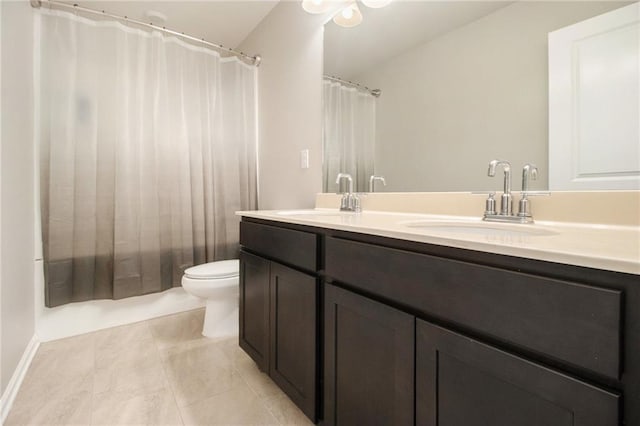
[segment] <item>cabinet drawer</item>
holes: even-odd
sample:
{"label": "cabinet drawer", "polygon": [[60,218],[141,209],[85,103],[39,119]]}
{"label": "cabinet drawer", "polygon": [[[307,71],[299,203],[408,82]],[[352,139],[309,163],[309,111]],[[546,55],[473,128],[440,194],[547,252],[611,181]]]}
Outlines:
{"label": "cabinet drawer", "polygon": [[295,266],[310,271],[316,271],[317,263],[317,236],[313,233],[242,221],[240,224],[240,244],[247,249],[256,252],[269,258],[278,260],[290,265]]}
{"label": "cabinet drawer", "polygon": [[621,292],[426,255],[335,238],[327,238],[325,263],[327,277],[410,308],[427,316],[457,324],[467,329],[603,375],[610,378],[619,379],[621,370],[621,336],[622,296]]}

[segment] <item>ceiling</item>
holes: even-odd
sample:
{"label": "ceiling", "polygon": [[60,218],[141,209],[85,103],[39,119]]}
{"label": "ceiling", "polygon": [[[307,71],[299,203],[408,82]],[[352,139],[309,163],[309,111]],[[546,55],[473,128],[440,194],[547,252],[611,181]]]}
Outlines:
{"label": "ceiling", "polygon": [[384,8],[372,9],[358,3],[364,19],[359,26],[351,28],[343,28],[330,21],[325,25],[324,42],[324,73],[331,75],[349,79],[374,66],[441,35],[478,19],[512,3],[508,1],[458,1],[396,0]]}
{"label": "ceiling", "polygon": [[[166,1],[102,1],[81,0],[73,2],[83,7],[101,10],[117,15],[122,15],[130,18],[163,26],[169,29],[185,33],[227,47],[236,48],[278,3],[278,0],[230,0],[222,1],[218,0],[198,1],[184,0]],[[163,23],[147,17],[146,11],[159,12],[167,17],[167,21]]]}

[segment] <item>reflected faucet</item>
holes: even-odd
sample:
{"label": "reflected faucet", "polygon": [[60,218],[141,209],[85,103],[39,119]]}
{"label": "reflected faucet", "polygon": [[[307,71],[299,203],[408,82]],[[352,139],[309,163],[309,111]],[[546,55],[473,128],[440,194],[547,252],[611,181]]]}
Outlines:
{"label": "reflected faucet", "polygon": [[530,180],[537,180],[538,170],[536,166],[528,163],[523,167],[522,178],[522,190],[521,199],[519,202],[518,216],[524,218],[531,218],[530,207],[530,203],[528,199],[529,187]]}
{"label": "reflected faucet", "polygon": [[348,192],[344,193],[341,200],[341,204],[340,211],[345,211],[360,212],[361,210],[360,201],[357,195],[353,193],[353,180],[350,174],[344,173],[338,173],[336,180],[336,184],[339,184],[341,179],[347,179],[348,183]]}
{"label": "reflected faucet", "polygon": [[384,185],[382,186],[386,186],[386,181],[384,177],[382,176],[371,175],[370,179],[369,180],[369,193],[374,193],[375,191],[375,181],[379,181]]}
{"label": "reflected faucet", "polygon": [[496,172],[496,167],[502,166],[504,171],[504,188],[503,193],[501,197],[500,215],[506,216],[510,216],[512,214],[513,206],[511,190],[511,168],[510,163],[506,161],[497,160],[493,160],[489,163],[488,172],[488,177],[494,177]]}

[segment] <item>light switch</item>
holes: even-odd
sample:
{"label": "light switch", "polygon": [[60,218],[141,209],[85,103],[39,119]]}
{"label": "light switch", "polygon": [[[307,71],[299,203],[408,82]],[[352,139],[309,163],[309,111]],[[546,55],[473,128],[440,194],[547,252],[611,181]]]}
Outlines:
{"label": "light switch", "polygon": [[300,165],[302,169],[308,169],[309,167],[309,149],[305,149],[300,151]]}

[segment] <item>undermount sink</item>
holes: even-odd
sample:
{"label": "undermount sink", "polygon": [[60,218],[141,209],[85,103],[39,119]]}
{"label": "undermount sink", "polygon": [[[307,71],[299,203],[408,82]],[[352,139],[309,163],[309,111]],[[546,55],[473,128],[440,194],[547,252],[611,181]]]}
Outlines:
{"label": "undermount sink", "polygon": [[474,235],[494,237],[530,237],[556,235],[557,231],[535,225],[525,224],[509,224],[486,222],[475,220],[423,220],[403,222],[402,225],[412,228],[417,228],[426,232],[442,234],[455,234]]}

